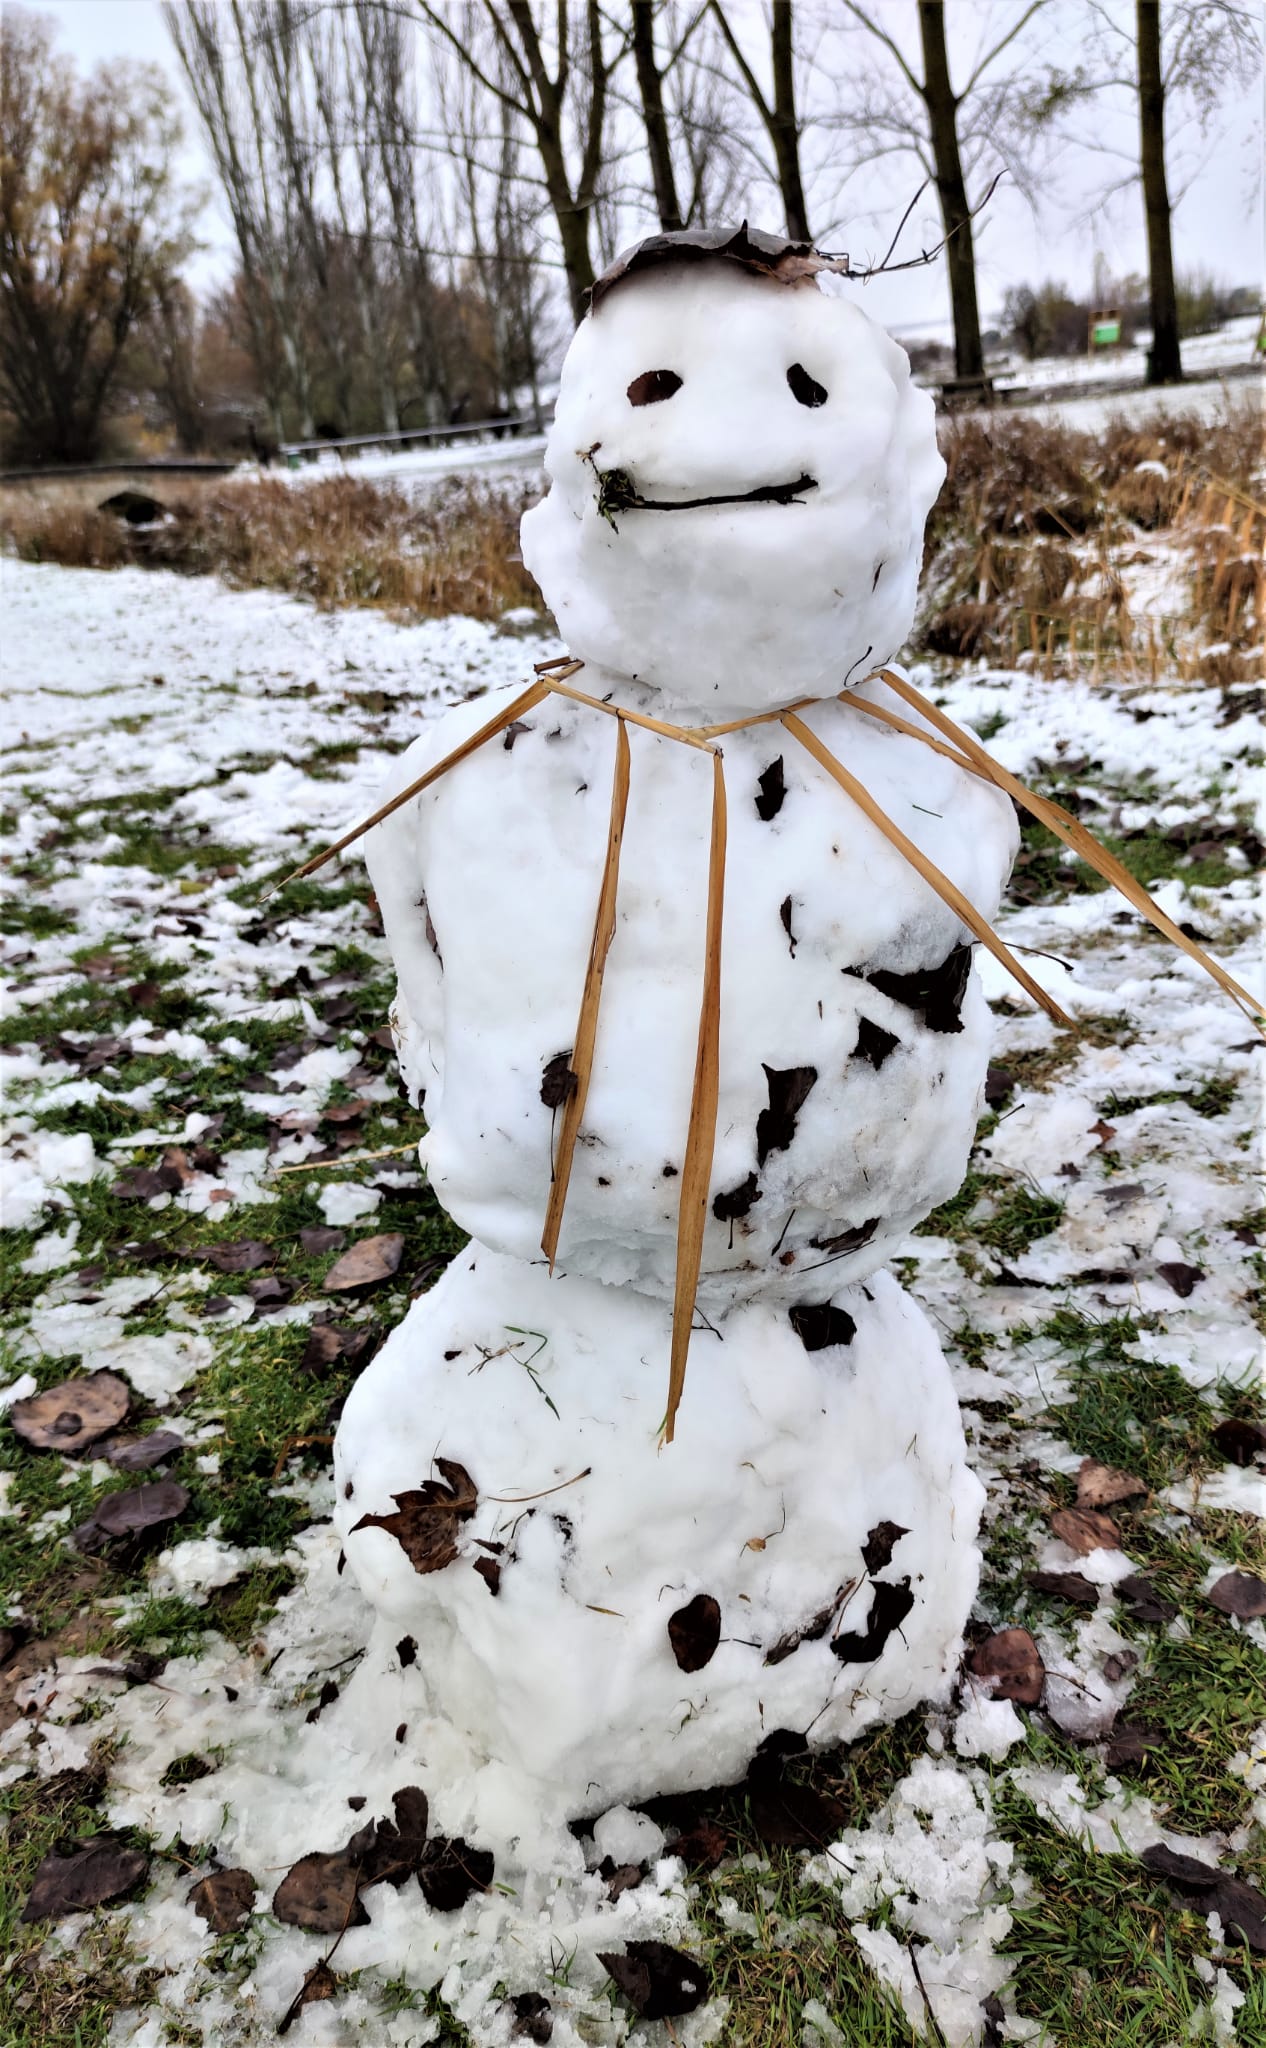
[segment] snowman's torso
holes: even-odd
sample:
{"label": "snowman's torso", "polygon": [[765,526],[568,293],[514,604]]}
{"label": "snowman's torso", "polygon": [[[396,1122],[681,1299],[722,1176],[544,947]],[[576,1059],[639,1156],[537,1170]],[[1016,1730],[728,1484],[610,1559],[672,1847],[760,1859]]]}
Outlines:
{"label": "snowman's torso", "polygon": [[[986,1062],[988,1015],[959,921],[781,724],[767,722],[723,738],[728,810],[717,1129],[698,1302],[706,1313],[752,1297],[810,1303],[879,1266],[908,1229],[957,1188],[966,1165]],[[396,1019],[406,1080],[424,1099],[429,1131],[422,1154],[439,1200],[481,1242],[523,1259],[538,1258],[559,1118],[556,1084],[574,1042],[608,831],[616,730],[612,717],[554,696],[448,773],[369,836],[366,852],[400,979]],[[558,1260],[564,1270],[666,1296],[674,1286],[680,1182],[699,1027],[711,806],[711,761],[699,751],[630,726],[631,773],[614,938],[607,961],[594,1065],[569,1188]],[[808,723],[901,829],[990,918],[1017,844],[1013,811],[998,793],[923,746],[832,700],[805,713]],[[498,699],[486,697],[445,716],[402,757],[393,785],[402,788],[491,717]],[[576,680],[590,692],[656,714],[656,698],[590,666]]]}

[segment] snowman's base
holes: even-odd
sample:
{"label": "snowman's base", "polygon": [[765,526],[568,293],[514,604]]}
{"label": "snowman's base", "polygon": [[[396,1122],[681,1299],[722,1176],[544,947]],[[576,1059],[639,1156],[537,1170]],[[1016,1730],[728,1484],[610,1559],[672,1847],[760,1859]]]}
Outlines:
{"label": "snowman's base", "polygon": [[349,1739],[402,1744],[449,1826],[505,1836],[530,1814],[564,1820],[661,1793],[735,1781],[774,1730],[792,1730],[827,1748],[948,1693],[980,1565],[975,1539],[984,1492],[969,1470],[948,1370],[929,1322],[885,1272],[794,1314],[748,1305],[693,1338],[675,1442],[660,1448],[671,1318],[668,1304],[630,1291],[565,1277],[471,1246],[397,1329],[348,1397],[335,1448],[337,1523],[350,1567],[379,1617]]}

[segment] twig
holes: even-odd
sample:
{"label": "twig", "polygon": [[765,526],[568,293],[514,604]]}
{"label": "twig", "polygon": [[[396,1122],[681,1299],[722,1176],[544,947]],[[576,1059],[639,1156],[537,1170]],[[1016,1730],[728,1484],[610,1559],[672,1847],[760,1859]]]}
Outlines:
{"label": "twig", "polygon": [[272,1169],[271,1177],[312,1171],[335,1170],[389,1156],[396,1156],[415,1151],[419,1141],[415,1139],[404,1144],[365,1152],[343,1155],[335,1159],[304,1162]]}

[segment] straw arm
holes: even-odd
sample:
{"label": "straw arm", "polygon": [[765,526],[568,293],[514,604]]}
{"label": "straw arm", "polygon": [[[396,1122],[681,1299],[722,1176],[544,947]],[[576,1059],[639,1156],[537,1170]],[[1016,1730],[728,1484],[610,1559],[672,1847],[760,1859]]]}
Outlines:
{"label": "straw arm", "polygon": [[783,721],[787,729],[852,798],[869,819],[1034,1000],[1057,1022],[1070,1027],[1072,1022],[1045,989],[1021,965],[966,895],[896,826],[861,783],[830,752],[813,731],[793,712],[788,712]]}
{"label": "straw arm", "polygon": [[604,969],[615,930],[619,866],[629,787],[630,752],[626,725],[622,717],[617,722],[617,740],[607,844],[589,957],[570,1062],[572,1089],[565,1103],[541,1245],[553,1273],[574,1154],[592,1074]]}
{"label": "straw arm", "polygon": [[970,733],[960,728],[902,677],[886,669],[880,671],[883,680],[969,756],[975,765],[1062,840],[1120,893],[1144,918],[1199,965],[1246,1014],[1262,1036],[1266,1038],[1266,1006],[1234,980],[1232,976],[1166,914],[1137,880],[1087,829],[1056,804],[1030,790],[996,761]]}

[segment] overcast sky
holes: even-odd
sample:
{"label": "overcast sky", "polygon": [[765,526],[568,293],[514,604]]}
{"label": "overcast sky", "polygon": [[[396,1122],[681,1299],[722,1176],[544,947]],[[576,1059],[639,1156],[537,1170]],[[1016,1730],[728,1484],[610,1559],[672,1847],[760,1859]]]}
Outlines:
{"label": "overcast sky", "polygon": [[[1090,290],[1096,253],[1118,274],[1146,269],[1141,199],[1135,187],[1104,205],[1095,205],[1096,190],[1125,167],[1118,157],[1068,145],[1047,166],[1037,218],[1014,188],[1000,187],[976,233],[982,317],[995,319],[1008,284],[1055,279],[1078,295]],[[1201,270],[1228,284],[1261,282],[1260,81],[1246,90],[1229,90],[1205,147],[1180,142],[1170,184],[1191,176],[1174,215],[1175,256],[1179,270]],[[235,255],[232,238],[156,0],[44,0],[39,10],[55,19],[63,45],[85,67],[100,59],[123,56],[154,61],[166,70],[186,111],[186,167],[209,191],[200,227],[204,247],[195,264],[193,282],[202,287],[226,275]],[[918,179],[909,165],[890,160],[851,180],[841,200],[845,245],[853,256],[879,256]],[[867,309],[896,329],[917,332],[947,325],[948,304],[943,264],[934,268],[874,281],[864,292]],[[951,54],[959,77],[971,47],[996,40],[1021,0],[958,0],[947,16],[961,43]],[[1045,48],[1064,66],[1075,64],[1086,15],[1078,0],[1053,0],[1041,20]],[[1129,153],[1136,146],[1135,111],[1124,96],[1115,108],[1101,104],[1088,131],[1100,144]],[[873,0],[881,23],[904,42],[915,20],[912,0]],[[931,193],[910,222],[914,247],[935,240],[938,232]],[[731,12],[757,18],[758,0],[742,0]],[[819,18],[831,17],[819,0]]]}

